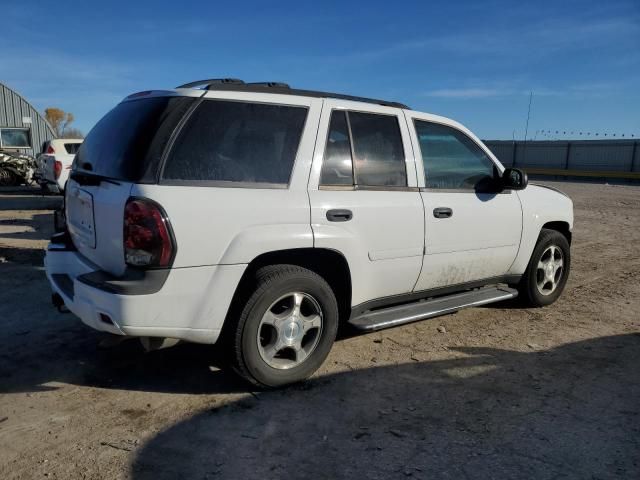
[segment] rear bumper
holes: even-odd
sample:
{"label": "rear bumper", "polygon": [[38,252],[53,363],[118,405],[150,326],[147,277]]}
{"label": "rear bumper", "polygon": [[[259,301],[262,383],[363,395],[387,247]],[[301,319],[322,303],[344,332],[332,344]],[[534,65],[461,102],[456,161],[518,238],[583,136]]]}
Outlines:
{"label": "rear bumper", "polygon": [[61,243],[51,243],[45,255],[45,270],[53,291],[61,296],[67,308],[87,325],[97,330],[119,335],[175,338],[200,343],[215,343],[220,333],[229,305],[246,265],[224,265],[184,268],[142,273],[138,277],[116,278],[102,271],[77,252]]}

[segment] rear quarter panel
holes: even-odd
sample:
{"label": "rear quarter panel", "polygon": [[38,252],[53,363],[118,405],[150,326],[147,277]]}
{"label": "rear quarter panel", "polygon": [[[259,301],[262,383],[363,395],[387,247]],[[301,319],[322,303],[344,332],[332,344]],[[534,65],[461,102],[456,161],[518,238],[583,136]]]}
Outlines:
{"label": "rear quarter panel", "polygon": [[153,199],[163,207],[171,223],[177,243],[177,251],[173,268],[226,264],[246,264],[262,253],[289,248],[313,247],[307,191],[267,189],[200,187],[149,185],[134,185],[132,195]]}

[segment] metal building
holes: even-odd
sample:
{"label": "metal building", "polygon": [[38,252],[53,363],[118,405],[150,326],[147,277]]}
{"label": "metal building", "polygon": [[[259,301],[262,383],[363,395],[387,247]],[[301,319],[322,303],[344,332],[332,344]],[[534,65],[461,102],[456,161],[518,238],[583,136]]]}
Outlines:
{"label": "metal building", "polygon": [[24,153],[34,156],[41,152],[42,144],[46,141],[56,137],[52,128],[42,115],[19,94],[0,82],[0,150]]}
{"label": "metal building", "polygon": [[533,141],[506,141],[484,140],[485,144],[498,158],[507,167],[519,167],[532,172],[545,169],[549,175],[559,175],[564,172],[573,175],[612,178],[640,179],[640,139],[609,139],[603,140]]}

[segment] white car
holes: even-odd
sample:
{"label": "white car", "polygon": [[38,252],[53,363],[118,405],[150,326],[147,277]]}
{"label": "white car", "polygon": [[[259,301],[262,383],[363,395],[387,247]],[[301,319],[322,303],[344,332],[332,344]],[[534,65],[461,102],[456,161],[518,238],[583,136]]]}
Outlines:
{"label": "white car", "polygon": [[73,139],[65,138],[63,139],[55,139],[45,142],[42,153],[38,157],[37,161],[39,165],[38,177],[41,185],[51,185],[57,188],[58,192],[64,192],[65,186],[67,182],[74,158],[84,139]]}
{"label": "white car", "polygon": [[237,80],[207,80],[184,85],[173,90],[141,92],[127,97],[96,125],[80,148],[66,191],[67,230],[53,237],[44,260],[56,307],[65,306],[92,328],[118,335],[143,337],[152,349],[178,340],[223,345],[233,369],[258,386],[274,387],[305,379],[326,359],[341,322],[366,332],[520,296],[531,306],[551,305],[563,291],[569,273],[574,204],[564,193],[528,183],[526,175],[518,169],[505,169],[481,141],[462,125],[446,118],[412,110],[398,103],[290,88],[282,83],[246,84]]}

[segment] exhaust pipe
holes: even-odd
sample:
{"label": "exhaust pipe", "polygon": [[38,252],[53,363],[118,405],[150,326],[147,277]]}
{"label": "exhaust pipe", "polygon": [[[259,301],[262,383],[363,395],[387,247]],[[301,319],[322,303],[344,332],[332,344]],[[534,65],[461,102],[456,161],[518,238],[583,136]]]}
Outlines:
{"label": "exhaust pipe", "polygon": [[161,337],[140,337],[141,343],[146,352],[158,350],[174,346],[180,342],[180,339]]}

